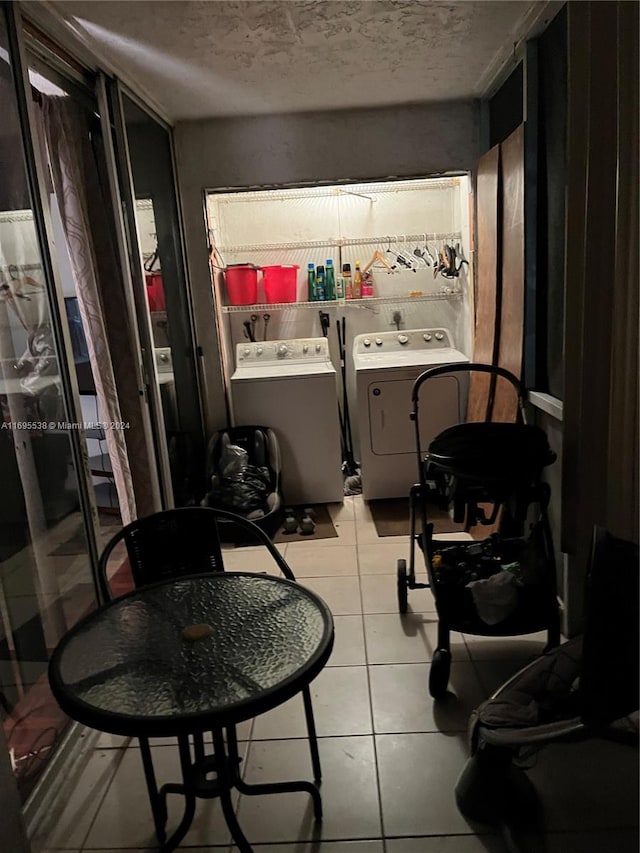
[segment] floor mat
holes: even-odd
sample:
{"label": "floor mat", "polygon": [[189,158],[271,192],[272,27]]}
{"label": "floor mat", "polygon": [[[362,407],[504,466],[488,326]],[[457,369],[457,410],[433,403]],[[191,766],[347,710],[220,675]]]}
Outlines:
{"label": "floor mat", "polygon": [[[370,501],[368,505],[379,537],[409,536],[410,530],[409,499],[405,498]],[[430,504],[427,511],[428,521],[434,523],[434,534],[443,533],[464,532],[464,525],[453,522],[448,513]],[[416,532],[420,530],[419,519]]]}
{"label": "floor mat", "polygon": [[298,523],[298,527],[295,533],[284,533],[282,524],[278,529],[273,539],[273,543],[281,544],[298,541],[312,541],[321,539],[334,538],[338,535],[326,505],[311,505],[314,515],[315,527],[313,533],[309,534],[304,534],[300,533],[300,521],[305,515],[304,511],[306,507],[292,507]]}

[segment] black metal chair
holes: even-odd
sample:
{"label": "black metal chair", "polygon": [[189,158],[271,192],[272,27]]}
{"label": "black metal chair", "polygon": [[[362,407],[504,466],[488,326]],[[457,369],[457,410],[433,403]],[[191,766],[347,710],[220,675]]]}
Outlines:
{"label": "black metal chair", "polygon": [[470,721],[471,755],[456,785],[456,799],[460,811],[469,819],[507,825],[535,803],[537,798],[523,771],[513,764],[518,757],[527,756],[552,743],[581,741],[595,736],[638,745],[637,721],[639,681],[639,545],[614,537],[604,529],[595,527],[586,585],[585,629],[583,634],[544,654],[514,675],[472,714]]}
{"label": "black metal chair", "polygon": [[[163,511],[135,520],[116,533],[106,545],[99,559],[99,578],[102,597],[106,602],[112,598],[107,569],[109,558],[120,543],[125,545],[135,587],[189,575],[200,574],[224,570],[223,557],[218,527],[219,521],[243,528],[250,538],[265,546],[279,569],[288,580],[296,581],[292,570],[266,534],[256,525],[244,518],[224,510],[205,507],[187,507]],[[310,690],[308,685],[302,689],[302,693],[314,778],[317,784],[321,779],[321,767]],[[148,739],[139,739],[147,784],[156,786]],[[202,736],[194,739],[194,748],[197,760],[205,756]]]}

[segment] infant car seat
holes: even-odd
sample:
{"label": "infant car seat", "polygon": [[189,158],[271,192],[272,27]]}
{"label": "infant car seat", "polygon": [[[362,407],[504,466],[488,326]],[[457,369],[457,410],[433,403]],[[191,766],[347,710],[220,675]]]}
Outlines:
{"label": "infant car seat", "polygon": [[[281,466],[279,445],[275,433],[266,426],[236,426],[216,433],[210,439],[207,452],[207,477],[209,491],[202,502],[203,505],[226,510],[239,514],[255,523],[270,536],[277,530],[281,519],[282,497],[280,491],[280,476]],[[247,541],[247,530],[230,522],[219,522],[221,540],[238,544]]]}

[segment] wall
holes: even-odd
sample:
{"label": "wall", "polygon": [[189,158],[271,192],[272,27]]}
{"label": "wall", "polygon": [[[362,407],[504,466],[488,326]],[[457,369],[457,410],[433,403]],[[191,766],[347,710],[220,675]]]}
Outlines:
{"label": "wall", "polygon": [[202,376],[206,402],[205,419],[209,431],[223,425],[226,417],[217,336],[212,334],[214,317],[205,233],[204,192],[206,188],[240,187],[383,178],[391,176],[407,177],[473,169],[479,153],[479,112],[476,102],[468,101],[382,109],[180,122],[175,129],[177,167],[185,227],[186,245],[198,342],[202,350]]}

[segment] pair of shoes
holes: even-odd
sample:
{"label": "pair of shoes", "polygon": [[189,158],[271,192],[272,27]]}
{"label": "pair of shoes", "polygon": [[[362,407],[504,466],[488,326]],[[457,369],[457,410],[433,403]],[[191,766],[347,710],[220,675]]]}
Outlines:
{"label": "pair of shoes", "polygon": [[302,517],[299,523],[292,509],[285,510],[285,517],[283,525],[283,533],[288,534],[292,534],[298,532],[298,528],[301,535],[313,535],[316,524],[315,519],[315,513],[312,508],[304,508]]}

